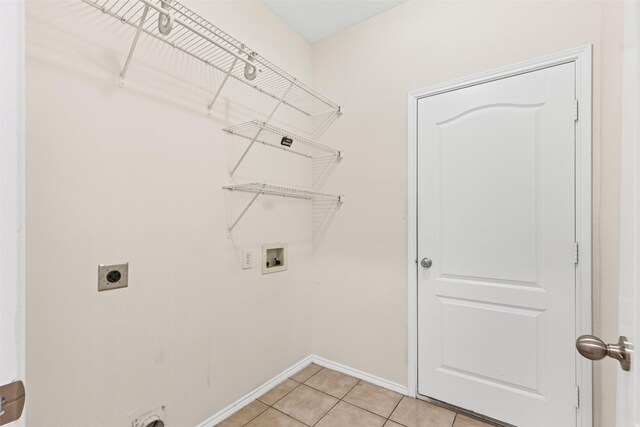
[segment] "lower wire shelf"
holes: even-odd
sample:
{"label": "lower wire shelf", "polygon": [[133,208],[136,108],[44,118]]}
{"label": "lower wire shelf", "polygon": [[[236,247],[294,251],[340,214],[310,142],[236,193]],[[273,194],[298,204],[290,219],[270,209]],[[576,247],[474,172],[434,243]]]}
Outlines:
{"label": "lower wire shelf", "polygon": [[331,201],[340,204],[344,201],[344,196],[317,192],[304,189],[268,184],[267,183],[253,182],[254,183],[239,184],[224,186],[223,189],[230,191],[239,191],[243,192],[254,193],[255,195],[228,229],[229,233],[232,231],[250,207],[260,195],[272,195],[310,200],[320,200]]}

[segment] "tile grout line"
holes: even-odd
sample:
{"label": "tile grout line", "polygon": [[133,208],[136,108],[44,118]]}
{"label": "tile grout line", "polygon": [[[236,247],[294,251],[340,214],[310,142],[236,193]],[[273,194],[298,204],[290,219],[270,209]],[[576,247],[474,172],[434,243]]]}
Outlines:
{"label": "tile grout line", "polygon": [[[335,398],[337,397],[333,396],[332,396],[320,390],[318,390],[306,384],[306,382],[310,380],[321,372],[327,368],[322,367],[322,368],[313,375],[306,380],[304,385],[305,385],[310,388],[326,395]],[[336,403],[322,416],[313,425],[315,426],[339,403],[341,399],[338,399]]]}
{"label": "tile grout line", "polygon": [[[309,425],[288,414],[284,413],[273,406],[283,399],[295,390],[299,388],[303,385],[305,385],[304,382],[299,382],[289,377],[283,381],[276,386],[276,387],[283,383],[288,379],[296,383],[298,385],[292,389],[285,394],[270,405],[264,402],[259,400],[259,397],[253,401],[258,401],[266,405],[270,408],[286,416],[287,417],[299,422],[308,427],[310,427]],[[326,368],[320,367],[320,369],[315,373],[307,378],[305,382],[309,380]],[[245,427],[249,424],[259,416],[263,414],[267,410],[265,410],[249,421],[248,423],[244,424]]]}
{"label": "tile grout line", "polygon": [[[270,405],[267,406],[272,407],[283,399],[295,390],[299,388],[304,383],[300,383],[294,380],[290,380],[297,383],[297,386],[292,389],[274,402]],[[278,384],[279,385],[283,383]],[[267,404],[264,402],[263,402],[263,403]],[[276,409],[278,408],[273,408]]]}
{"label": "tile grout line", "polygon": [[318,371],[309,377],[304,381],[303,380],[302,384],[306,384],[306,382],[310,380],[321,372],[328,368],[321,367]]}
{"label": "tile grout line", "polygon": [[[278,402],[303,385],[311,389],[338,400],[314,425],[318,423],[341,401],[357,408],[384,419],[385,422],[390,421],[397,423],[389,418],[393,413],[399,404],[405,396],[401,396],[401,398],[395,406],[388,417],[384,417],[367,409],[346,401],[343,399],[359,384],[367,382],[349,375],[343,374],[354,378],[358,381],[344,394],[342,398],[338,398],[323,391],[315,388],[305,383],[325,370],[334,371],[327,368],[322,367],[318,371],[306,379],[305,382],[299,382],[289,377],[288,379],[297,383],[298,385],[292,389],[271,405],[266,405],[269,407],[307,426],[309,425],[287,414],[274,407]],[[245,426],[262,414],[262,412],[248,422]],[[404,424],[396,423],[402,426],[406,427]],[[258,399],[257,400],[264,404],[266,403]]]}
{"label": "tile grout line", "polygon": [[279,399],[275,401],[272,405],[269,405],[269,407],[296,421],[297,421],[308,427],[311,427],[305,423],[295,418],[290,415],[285,413],[274,407],[274,405],[281,401],[283,399],[295,390],[301,387],[304,383],[300,383],[290,378],[287,378],[297,383],[298,385],[284,395]]}
{"label": "tile grout line", "polygon": [[305,423],[290,415],[283,412],[276,408],[272,408],[274,407],[271,408],[289,418],[293,419],[293,420],[298,422],[307,427],[313,427],[308,424]]}
{"label": "tile grout line", "polygon": [[[342,400],[342,398],[339,398],[337,402],[313,425],[315,426],[331,412]],[[349,393],[359,384],[361,380],[358,380],[343,396],[343,397],[347,395]],[[335,396],[331,396],[334,397],[335,399]],[[327,368],[322,368],[325,369]]]}
{"label": "tile grout line", "polygon": [[[366,408],[362,407],[355,403],[350,402],[343,399],[358,385],[364,383],[371,384],[368,382],[363,380],[359,380],[354,387],[345,394],[340,400],[347,404],[348,404],[357,408],[365,411],[378,417],[385,419],[385,421],[389,421],[389,418],[374,412]],[[394,407],[390,415],[389,416],[391,415],[399,403],[402,399],[403,395],[401,395],[401,399],[398,402]],[[373,384],[371,385],[373,385],[377,387],[380,387]]]}
{"label": "tile grout line", "polygon": [[[266,409],[260,413],[243,425],[245,427],[249,424],[254,420],[264,413],[270,408],[282,413],[282,414],[291,418],[293,418],[286,414],[285,414],[272,406],[274,405],[287,395],[302,385],[302,383],[298,383],[298,382],[294,380],[290,380],[296,382],[298,385],[291,390],[271,405],[268,404],[262,401],[261,401],[259,397],[254,400],[253,402],[259,402],[266,405],[268,409]],[[276,385],[276,387],[284,382],[283,380],[280,384]],[[292,378],[288,378],[286,379],[290,379]]]}
{"label": "tile grout line", "polygon": [[[306,384],[306,382],[302,383],[299,383],[299,385],[303,385],[313,390],[335,399],[342,400],[342,399],[332,395],[328,393],[318,389],[310,385]],[[318,372],[307,379],[306,381],[308,381],[317,374],[321,372],[319,370]],[[359,381],[355,384],[357,385],[361,380],[358,379],[349,375],[347,375],[358,380]],[[346,393],[348,394],[355,386],[355,385]],[[329,370],[331,369],[325,368],[320,369],[322,370],[326,369]],[[344,403],[348,403],[350,402],[346,402]],[[336,372],[338,371],[333,371]],[[346,375],[348,374],[343,374]],[[291,392],[287,393],[288,394]],[[284,395],[283,398],[285,397]],[[353,405],[356,406],[358,405]]]}
{"label": "tile grout line", "polygon": [[[343,399],[359,384],[364,383],[372,384],[368,382],[357,378],[347,374],[342,374],[358,380],[357,381],[354,386],[345,393],[342,398],[337,398],[337,397],[318,389],[305,383],[310,380],[324,370],[338,372],[328,368],[320,367],[322,368],[308,378],[303,383],[299,383],[299,386],[291,390],[287,395],[297,388],[301,385],[304,385],[314,390],[336,399],[350,405],[374,415],[384,419],[387,421],[390,419],[360,406],[356,404],[349,402]],[[389,416],[393,413],[401,401],[404,396],[401,394],[401,398],[398,402],[394,407]],[[286,395],[281,398],[282,400]],[[334,408],[332,407],[329,411]],[[325,417],[323,416],[321,419]]]}
{"label": "tile grout line", "polygon": [[[347,374],[342,374],[357,380],[355,384],[340,398],[306,384],[311,379],[325,370],[337,372],[331,369],[320,366],[315,364],[321,368],[302,382],[297,381],[290,377],[287,378],[276,386],[283,384],[286,380],[290,380],[297,384],[296,386],[270,405],[260,400],[261,395],[252,402],[257,402],[266,405],[268,408],[261,412],[242,425],[247,426],[257,418],[264,414],[268,409],[272,409],[285,416],[307,427],[312,427],[316,426],[341,402],[359,409],[381,418],[384,420],[383,427],[389,422],[405,427],[407,426],[392,419],[391,417],[405,398],[410,399],[414,399],[403,394],[390,413],[389,416],[385,417],[358,405],[344,400],[358,385],[368,383],[368,382],[357,378]],[[296,418],[274,407],[276,404],[303,385],[313,390],[335,399],[337,399],[336,403],[320,417],[320,419],[311,425]],[[450,411],[455,414],[450,427],[455,427],[456,420],[460,414],[456,411]]]}
{"label": "tile grout line", "polygon": [[[386,421],[390,421],[394,423],[396,423],[405,427],[404,425],[395,421],[390,418],[396,410],[404,398],[406,396],[401,396],[401,398],[397,403],[387,418]],[[385,423],[386,425],[386,422]]]}
{"label": "tile grout line", "polygon": [[[248,421],[248,422],[243,425],[246,426],[258,417],[268,410],[269,406],[266,407],[268,408],[259,413]],[[254,401],[250,403],[250,404],[255,402],[259,400],[257,399],[254,400]],[[259,402],[262,403],[264,404],[264,402]]]}
{"label": "tile grout line", "polygon": [[385,422],[389,419],[381,415],[364,408],[361,407],[356,404],[347,401],[342,399],[339,400],[347,405],[353,406],[354,408],[359,409],[375,416],[379,418],[382,418]]}

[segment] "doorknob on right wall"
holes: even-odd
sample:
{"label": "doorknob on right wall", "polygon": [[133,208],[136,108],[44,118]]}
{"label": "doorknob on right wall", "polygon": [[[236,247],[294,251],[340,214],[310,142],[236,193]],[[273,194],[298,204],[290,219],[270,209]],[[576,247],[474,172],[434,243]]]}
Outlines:
{"label": "doorknob on right wall", "polygon": [[584,357],[595,361],[600,360],[608,356],[619,361],[622,369],[625,371],[629,371],[631,367],[631,358],[633,350],[633,345],[629,343],[626,337],[620,335],[618,344],[606,344],[600,339],[592,335],[583,335],[578,338],[576,342],[576,347],[579,353]]}

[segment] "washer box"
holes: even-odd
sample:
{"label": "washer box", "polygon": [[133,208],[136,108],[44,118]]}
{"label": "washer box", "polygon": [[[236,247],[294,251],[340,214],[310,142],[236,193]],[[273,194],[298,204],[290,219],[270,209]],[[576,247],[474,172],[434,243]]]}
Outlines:
{"label": "washer box", "polygon": [[262,249],[263,254],[262,259],[262,273],[265,274],[276,272],[285,271],[287,268],[287,244],[263,244]]}

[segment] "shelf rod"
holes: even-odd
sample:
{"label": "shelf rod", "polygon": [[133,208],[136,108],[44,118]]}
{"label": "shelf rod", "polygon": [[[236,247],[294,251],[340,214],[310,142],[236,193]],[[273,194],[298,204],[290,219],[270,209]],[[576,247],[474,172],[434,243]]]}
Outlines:
{"label": "shelf rod", "polygon": [[240,214],[233,224],[228,229],[229,233],[230,233],[245,214],[258,197],[263,193],[258,191],[249,203]]}
{"label": "shelf rod", "polygon": [[[252,66],[256,66],[255,61],[266,67],[279,74],[268,65],[263,63],[259,58],[254,59],[255,62],[253,62],[248,59],[244,59],[238,54],[227,48],[209,37],[201,32],[191,27],[181,19],[176,17],[174,21],[193,33],[198,36],[199,36],[213,44],[235,58],[240,60]],[[155,10],[159,13],[167,14],[165,10],[153,4],[147,0],[138,0],[140,1],[149,7],[153,8]]]}
{"label": "shelf rod", "polygon": [[[296,83],[296,79],[290,76],[286,76],[258,58],[254,57],[249,58],[249,55],[246,59],[212,39],[198,30],[192,28],[180,18],[175,17],[174,21],[193,33],[203,38],[235,58],[253,67],[259,64],[269,69],[287,81],[291,82],[291,86]],[[301,85],[297,85],[299,88],[313,97],[330,106],[332,106],[330,102],[322,99],[317,95],[312,93],[309,89]],[[149,7],[153,8],[159,13],[166,14],[167,11],[153,4],[147,0],[139,0]],[[172,5],[169,5],[174,9],[176,8]],[[284,99],[285,96],[281,97]]]}
{"label": "shelf rod", "polygon": [[[261,127],[255,135],[230,173],[231,177],[233,175],[250,150],[257,139],[260,135],[263,129]],[[282,96],[277,104],[274,108],[269,116],[264,123],[268,123],[272,118],[278,109],[282,104],[284,99],[287,95],[295,83],[292,81],[288,88]]]}
{"label": "shelf rod", "polygon": [[[243,44],[208,21],[175,0],[169,5],[166,0],[81,0],[88,4],[128,25],[157,39],[201,61],[226,75],[230,62],[237,59],[248,65],[255,66],[269,74],[273,73],[282,86],[274,87],[274,77],[270,75],[263,90],[262,83],[253,84],[232,72],[230,76],[264,94],[277,100],[281,97],[270,90],[277,92],[286,86],[286,82],[294,82],[295,89],[299,89],[294,100],[283,100],[284,104],[308,116],[313,116],[312,111],[306,111],[296,104],[303,102],[297,98],[309,96],[332,109],[340,111],[340,106],[309,87],[298,81],[294,77],[259,55],[255,56]],[[170,9],[175,25],[183,28],[175,28],[171,35],[154,34],[154,23],[149,23],[162,16],[169,15]],[[217,51],[228,58],[222,63],[215,63],[221,59],[218,55],[211,58],[210,53]],[[151,12],[156,12],[161,16],[154,16],[156,13],[147,13],[146,18],[142,23],[141,12],[148,7]],[[189,36],[185,38],[190,33],[203,40],[200,42]],[[125,70],[121,75],[128,75],[128,70]],[[135,11],[137,2],[141,7]]]}
{"label": "shelf rod", "polygon": [[140,34],[148,13],[150,6],[146,5],[143,12],[140,22],[137,28],[135,36],[126,61],[120,76],[120,84],[124,86],[124,82],[128,68],[139,39]]}
{"label": "shelf rod", "polygon": [[217,99],[226,83],[234,68],[238,60],[237,56],[233,61],[229,69],[226,73],[224,78],[221,84],[215,94],[212,100],[208,106],[209,115],[210,114]]}
{"label": "shelf rod", "polygon": [[311,114],[311,117],[324,116],[322,115],[332,114],[336,114],[339,116],[341,116],[343,114],[339,105],[336,110],[336,108],[332,108],[332,109],[319,112]]}
{"label": "shelf rod", "polygon": [[[198,30],[192,28],[182,20],[176,17],[174,21],[184,27],[188,30],[201,37],[213,44],[237,59],[241,60],[246,64],[255,67],[257,63],[269,69],[286,80],[291,82],[291,86],[296,83],[296,79],[290,76],[286,76],[274,69],[268,64],[264,62],[259,58],[253,58],[253,60],[246,59],[237,54],[209,37]],[[297,87],[311,96],[332,107],[334,106],[338,111],[341,107],[336,105],[330,101],[322,99],[317,95],[313,93],[303,85],[298,84]],[[166,11],[155,5],[154,5],[147,0],[139,0],[146,5],[153,8],[159,13],[166,13]],[[175,9],[173,5],[170,6]],[[284,99],[285,96],[281,97]]]}

